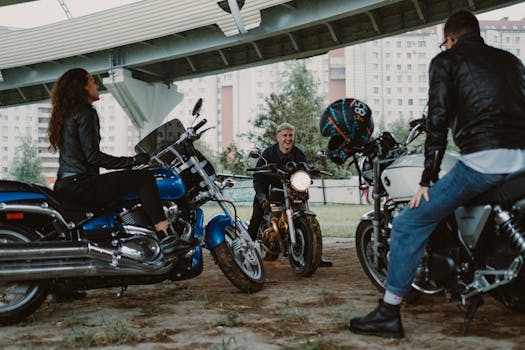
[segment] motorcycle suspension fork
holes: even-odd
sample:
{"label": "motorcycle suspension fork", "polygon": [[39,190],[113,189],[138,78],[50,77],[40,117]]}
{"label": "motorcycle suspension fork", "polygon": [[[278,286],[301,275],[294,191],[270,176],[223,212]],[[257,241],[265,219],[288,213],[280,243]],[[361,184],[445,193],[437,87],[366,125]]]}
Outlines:
{"label": "motorcycle suspension fork", "polygon": [[379,257],[379,241],[380,233],[381,211],[381,203],[380,166],[380,161],[376,154],[372,161],[373,165],[374,186],[372,196],[374,205],[374,209],[372,222],[373,232],[373,242],[372,246],[373,256],[372,262],[375,268],[378,269]]}
{"label": "motorcycle suspension fork", "polygon": [[291,208],[291,205],[290,200],[286,186],[283,186],[283,191],[284,193],[286,213],[291,244],[292,248],[295,247],[296,243],[296,233],[294,224],[293,219],[293,212]]}

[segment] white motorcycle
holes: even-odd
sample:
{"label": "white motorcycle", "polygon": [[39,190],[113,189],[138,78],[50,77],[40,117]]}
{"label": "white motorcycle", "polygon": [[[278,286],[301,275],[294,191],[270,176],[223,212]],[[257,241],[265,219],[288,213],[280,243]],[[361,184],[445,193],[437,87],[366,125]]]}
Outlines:
{"label": "white motorcycle", "polygon": [[[525,273],[523,267],[525,256],[524,216],[525,212],[525,171],[509,174],[503,183],[474,199],[465,206],[457,208],[453,214],[443,220],[432,234],[412,285],[415,293],[434,294],[443,293],[446,297],[458,299],[466,310],[464,334],[477,309],[482,303],[481,294],[489,293],[510,309],[525,313]],[[424,162],[424,154],[409,154],[407,147],[416,137],[424,132],[425,119],[411,121],[411,130],[405,142],[398,143],[390,133],[384,132],[359,150],[357,154],[362,156],[360,162],[354,154],[356,167],[367,185],[373,187],[374,209],[363,215],[356,230],[356,249],[361,264],[368,277],[380,291],[384,292],[388,263],[390,234],[393,220],[406,206],[418,189]],[[441,167],[440,178],[452,168],[458,159],[458,154],[446,152]]]}

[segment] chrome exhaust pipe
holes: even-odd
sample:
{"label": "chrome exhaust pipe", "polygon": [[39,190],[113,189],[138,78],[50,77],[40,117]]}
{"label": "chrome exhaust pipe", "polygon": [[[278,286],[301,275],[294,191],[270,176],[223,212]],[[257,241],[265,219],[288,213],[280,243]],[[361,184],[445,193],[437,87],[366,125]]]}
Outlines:
{"label": "chrome exhaust pipe", "polygon": [[153,271],[140,268],[126,267],[115,267],[110,264],[93,261],[86,260],[82,261],[58,261],[34,263],[18,263],[0,267],[0,282],[15,281],[28,281],[61,278],[77,278],[97,276],[103,277],[114,276],[132,276],[149,274],[150,275],[158,275],[167,274],[170,270],[173,264],[161,264]]}
{"label": "chrome exhaust pipe", "polygon": [[89,243],[77,242],[58,241],[56,242],[38,242],[16,243],[11,243],[0,245],[0,262],[4,261],[23,260],[29,260],[56,258],[69,258],[85,256],[89,253]]}
{"label": "chrome exhaust pipe", "polygon": [[140,261],[124,256],[116,251],[99,247],[87,242],[31,242],[29,243],[17,243],[0,245],[0,281],[16,281],[37,280],[55,278],[82,277],[93,276],[119,276],[142,275],[146,274],[157,275],[168,273],[177,257],[160,255],[151,261]]}

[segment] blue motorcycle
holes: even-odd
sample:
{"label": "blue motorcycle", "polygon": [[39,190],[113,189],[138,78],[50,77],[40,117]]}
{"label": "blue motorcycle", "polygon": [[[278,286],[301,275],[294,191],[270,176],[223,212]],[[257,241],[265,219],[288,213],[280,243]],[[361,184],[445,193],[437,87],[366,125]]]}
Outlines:
{"label": "blue motorcycle", "polygon": [[[108,203],[105,208],[85,208],[61,198],[47,187],[15,181],[0,181],[0,324],[14,324],[32,314],[44,301],[52,290],[83,290],[114,287],[125,289],[129,285],[155,284],[166,280],[177,281],[197,277],[203,270],[202,248],[209,248],[216,263],[232,284],[244,292],[251,293],[262,289],[265,282],[265,273],[261,258],[242,221],[238,218],[234,204],[223,197],[223,190],[232,183],[228,179],[220,180],[212,165],[193,145],[207,129],[199,132],[206,119],[186,129],[179,120],[175,119],[162,125],[139,142],[135,151],[151,153],[154,165],[146,168],[154,173],[168,220],[181,239],[188,240],[196,237],[202,242],[187,253],[165,253],[136,193],[130,193],[114,203]],[[205,224],[201,205],[211,201],[216,202],[225,213],[216,215]],[[196,123],[202,104],[200,98],[192,112]]]}

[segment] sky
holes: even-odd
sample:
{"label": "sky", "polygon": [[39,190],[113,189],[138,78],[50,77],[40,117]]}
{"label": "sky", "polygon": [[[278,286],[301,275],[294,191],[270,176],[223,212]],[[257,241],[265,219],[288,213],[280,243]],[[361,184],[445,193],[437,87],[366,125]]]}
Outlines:
{"label": "sky", "polygon": [[[30,28],[68,19],[57,0],[40,0],[22,4],[0,7],[0,26],[24,28]],[[64,0],[74,18],[110,8],[124,5],[130,3],[136,2],[141,0]],[[506,16],[511,20],[516,20],[525,18],[525,0],[519,4],[512,6],[478,15],[478,19],[487,20],[491,19],[496,20]]]}

